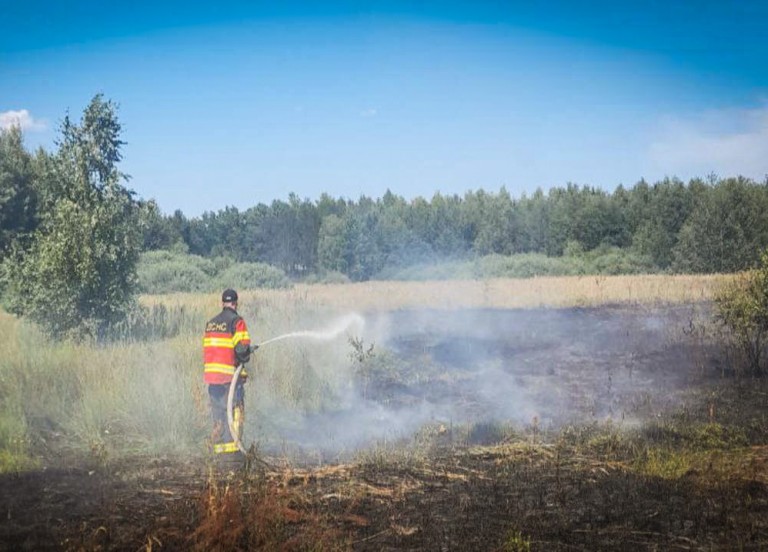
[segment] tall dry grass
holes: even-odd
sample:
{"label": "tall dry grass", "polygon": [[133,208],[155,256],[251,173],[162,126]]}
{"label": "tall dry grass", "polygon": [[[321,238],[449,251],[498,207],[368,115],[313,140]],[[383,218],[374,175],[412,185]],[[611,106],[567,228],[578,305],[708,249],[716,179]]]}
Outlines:
{"label": "tall dry grass", "polygon": [[[733,275],[625,275],[621,276],[580,276],[507,279],[411,282],[381,281],[347,284],[297,285],[291,290],[267,290],[245,291],[241,293],[241,302],[251,308],[282,312],[289,318],[297,306],[334,311],[352,310],[365,311],[390,310],[406,308],[514,308],[596,306],[604,304],[671,304],[710,301],[718,287],[732,279]],[[217,306],[218,294],[171,294],[156,296],[146,296],[142,300],[145,305],[184,305],[189,309],[206,312]]]}
{"label": "tall dry grass", "polygon": [[[218,295],[162,298],[171,308],[158,319],[142,325],[142,336],[150,326],[171,337],[139,341],[133,338],[107,343],[50,342],[35,326],[0,311],[0,331],[4,337],[0,345],[0,472],[18,470],[31,465],[56,463],[62,455],[86,455],[103,464],[130,455],[205,455],[209,449],[207,441],[210,434],[207,391],[202,378],[202,329],[207,319],[220,310]],[[248,383],[250,401],[246,432],[250,436],[274,432],[264,412],[280,410],[283,416],[295,416],[298,422],[304,413],[334,406],[349,360],[345,335],[321,347],[307,347],[297,343],[279,342],[259,352]],[[288,304],[281,298],[256,303],[245,300],[241,311],[253,329],[255,342],[301,327],[318,327],[327,322],[328,309],[315,307],[294,296]],[[184,318],[183,325],[167,318],[168,311]],[[149,309],[147,317],[161,312]],[[170,331],[163,331],[162,324],[167,323]],[[152,297],[144,302],[158,304]],[[189,322],[198,319],[197,328]]]}
{"label": "tall dry grass", "polygon": [[718,287],[733,276],[721,275],[641,275],[637,276],[590,276],[546,277],[522,279],[496,279],[481,281],[383,282],[372,282],[344,285],[323,285],[298,287],[293,292],[321,305],[369,310],[387,310],[405,308],[514,308],[596,306],[604,304],[670,304],[709,301]]}
{"label": "tall dry grass", "polygon": [[11,428],[12,437],[0,437],[0,448],[8,450],[8,441],[25,444],[22,451],[17,447],[14,461],[8,458],[0,464],[0,470],[12,469],[19,464],[22,453],[48,463],[61,454],[91,452],[101,461],[130,452],[156,453],[183,452],[204,444],[206,417],[198,366],[198,354],[184,338],[146,343],[114,343],[107,345],[50,342],[32,325],[0,312],[0,330],[4,336],[0,357],[0,428]]}

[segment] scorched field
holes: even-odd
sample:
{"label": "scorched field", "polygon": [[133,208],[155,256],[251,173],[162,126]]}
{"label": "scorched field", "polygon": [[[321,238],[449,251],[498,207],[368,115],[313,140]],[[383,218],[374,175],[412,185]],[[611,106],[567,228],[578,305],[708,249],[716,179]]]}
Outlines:
{"label": "scorched field", "polygon": [[768,547],[768,390],[765,380],[738,377],[709,302],[714,279],[597,278],[447,283],[300,287],[291,291],[245,294],[242,311],[258,341],[296,330],[319,330],[355,315],[332,340],[285,339],[258,350],[246,394],[246,442],[253,456],[246,472],[227,475],[216,470],[208,453],[208,419],[199,363],[199,327],[217,308],[215,296],[147,297],[146,336],[108,345],[49,344],[34,348],[35,330],[3,314],[0,323],[11,340],[3,344],[3,473],[0,477],[0,549],[134,550],[759,550]]}

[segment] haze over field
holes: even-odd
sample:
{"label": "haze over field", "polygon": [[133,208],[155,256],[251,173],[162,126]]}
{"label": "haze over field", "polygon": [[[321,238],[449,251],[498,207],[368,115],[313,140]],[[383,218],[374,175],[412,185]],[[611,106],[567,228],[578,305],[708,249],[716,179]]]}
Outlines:
{"label": "haze over field", "polygon": [[572,182],[609,188],[675,175],[685,179],[714,173],[763,179],[768,170],[768,73],[764,68],[768,47],[763,26],[768,10],[765,2],[651,2],[629,7],[613,2],[570,3],[364,2],[251,4],[235,2],[214,6],[200,2],[135,3],[124,7],[83,2],[22,2],[5,5],[0,27],[0,126],[22,125],[29,146],[52,146],[58,121],[67,109],[76,114],[98,90],[120,103],[125,142],[123,169],[134,177],[130,184],[143,198],[156,198],[165,213],[180,208],[189,216],[230,205],[245,207],[296,192],[300,197],[382,195],[387,188],[408,198],[506,185],[513,195]]}
{"label": "haze over field", "polygon": [[[665,308],[615,308],[507,310],[503,309],[407,310],[341,317],[329,321],[320,333],[298,332],[275,355],[290,349],[298,352],[310,371],[323,382],[324,407],[312,412],[302,412],[255,376],[255,414],[247,419],[248,430],[268,453],[297,450],[333,458],[374,444],[404,440],[426,426],[444,433],[450,426],[480,425],[471,439],[493,439],[496,434],[482,435],[487,426],[511,424],[519,428],[534,426],[543,430],[559,430],[568,425],[603,422],[616,423],[620,427],[634,427],[652,404],[671,405],[686,386],[699,357],[680,354],[678,328],[697,317],[695,306]],[[347,337],[361,344],[353,356],[347,339],[336,330],[343,327]],[[314,344],[315,336],[335,341]],[[262,342],[269,349],[275,339]]]}

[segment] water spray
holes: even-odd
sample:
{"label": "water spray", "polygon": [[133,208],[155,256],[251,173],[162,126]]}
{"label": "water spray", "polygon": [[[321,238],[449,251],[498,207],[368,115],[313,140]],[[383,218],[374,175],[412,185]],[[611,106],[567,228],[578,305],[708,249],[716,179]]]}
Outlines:
{"label": "water spray", "polygon": [[[313,331],[303,330],[280,335],[262,342],[259,346],[259,348],[272,343],[286,339],[293,338],[302,338],[320,341],[330,341],[338,336],[354,325],[364,326],[365,321],[362,316],[355,314],[349,314],[335,321],[328,329],[321,331]],[[239,450],[245,454],[246,450],[234,426],[233,405],[236,386],[244,366],[239,364],[234,373],[229,389],[227,401],[227,419],[230,432]]]}

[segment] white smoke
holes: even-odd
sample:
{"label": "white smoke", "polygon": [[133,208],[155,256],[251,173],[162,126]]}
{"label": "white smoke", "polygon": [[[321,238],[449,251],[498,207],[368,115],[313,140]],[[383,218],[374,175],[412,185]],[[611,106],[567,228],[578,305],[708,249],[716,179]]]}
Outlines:
{"label": "white smoke", "polygon": [[305,453],[309,450],[328,458],[382,441],[406,437],[428,424],[462,425],[487,422],[553,428],[575,423],[610,420],[630,423],[646,405],[662,406],[687,375],[685,368],[691,361],[668,340],[670,326],[681,326],[686,314],[674,309],[647,311],[641,309],[602,308],[596,309],[476,310],[454,311],[426,310],[345,316],[318,331],[298,331],[268,340],[264,344],[293,337],[330,342],[344,334],[358,338],[373,350],[375,375],[360,375],[349,344],[333,343],[335,355],[327,355],[330,344],[308,345],[307,360],[328,385],[326,393],[333,396],[332,405],[313,411],[299,411],[265,389],[261,391],[254,437],[269,449]]}

